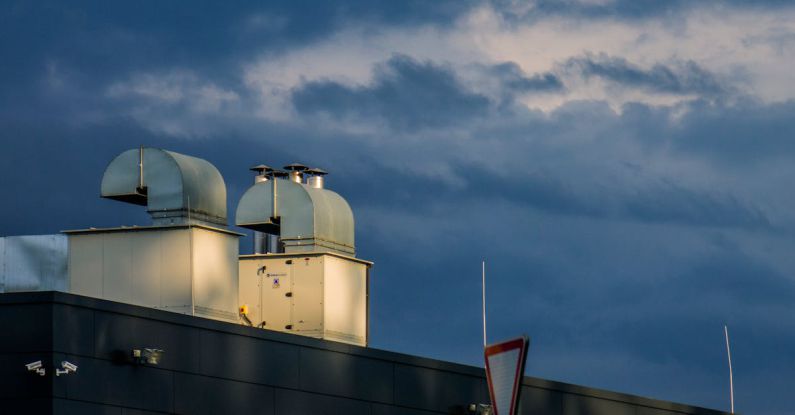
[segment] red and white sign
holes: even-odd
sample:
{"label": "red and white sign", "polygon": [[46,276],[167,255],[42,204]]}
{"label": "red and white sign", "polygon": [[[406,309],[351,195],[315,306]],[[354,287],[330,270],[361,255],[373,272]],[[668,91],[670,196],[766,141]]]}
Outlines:
{"label": "red and white sign", "polygon": [[489,346],[485,348],[485,362],[489,391],[494,415],[516,415],[518,408],[518,401],[519,397],[529,341],[527,336],[518,338]]}

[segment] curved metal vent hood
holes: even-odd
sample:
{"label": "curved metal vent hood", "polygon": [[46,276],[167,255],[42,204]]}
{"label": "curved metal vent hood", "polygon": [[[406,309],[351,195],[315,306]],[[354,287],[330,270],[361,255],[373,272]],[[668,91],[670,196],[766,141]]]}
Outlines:
{"label": "curved metal vent hood", "polygon": [[206,222],[217,225],[227,225],[226,188],[223,178],[214,165],[202,159],[160,149],[144,147],[125,151],[116,157],[107,167],[103,176],[101,187],[101,197],[146,206],[155,224],[181,224]]}
{"label": "curved metal vent hood", "polygon": [[340,195],[327,189],[315,188],[294,181],[274,178],[274,179],[258,183],[249,188],[241,198],[236,211],[236,225],[242,227],[278,236],[285,252],[306,252],[331,251],[353,256],[355,252],[354,239],[354,219],[350,206]]}

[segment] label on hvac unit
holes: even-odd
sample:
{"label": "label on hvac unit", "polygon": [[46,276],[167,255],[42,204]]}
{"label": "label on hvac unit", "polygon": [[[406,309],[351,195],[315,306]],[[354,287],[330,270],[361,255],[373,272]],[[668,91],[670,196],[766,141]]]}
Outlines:
{"label": "label on hvac unit", "polygon": [[484,353],[489,392],[494,415],[515,415],[518,409],[519,394],[521,389],[521,380],[523,376],[528,344],[528,338],[525,336],[486,347]]}
{"label": "label on hvac unit", "polygon": [[288,274],[284,273],[268,273],[267,272],[266,277],[278,277],[285,276]]}
{"label": "label on hvac unit", "polygon": [[274,278],[272,288],[279,288],[280,284],[279,283],[279,278]]}

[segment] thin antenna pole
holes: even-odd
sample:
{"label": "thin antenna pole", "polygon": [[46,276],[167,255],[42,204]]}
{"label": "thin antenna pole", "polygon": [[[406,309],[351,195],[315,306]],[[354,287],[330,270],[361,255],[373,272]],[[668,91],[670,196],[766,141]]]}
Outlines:
{"label": "thin antenna pole", "polygon": [[486,296],[485,273],[485,259],[482,262],[482,308],[483,330],[483,343],[484,349],[487,345],[486,322]]}
{"label": "thin antenna pole", "polygon": [[190,196],[187,196],[187,200],[188,208],[187,212],[188,216],[188,224],[189,240],[190,260],[189,271],[191,283],[191,315],[195,316],[196,305],[195,304],[195,287],[193,269],[194,252],[193,249],[193,229],[191,221],[191,213]]}
{"label": "thin antenna pole", "polygon": [[139,150],[139,176],[138,191],[143,192],[144,184],[144,148],[143,144],[141,144]]}
{"label": "thin antenna pole", "polygon": [[733,381],[733,376],[732,369],[731,354],[730,350],[728,330],[726,325],[724,325],[724,329],[726,344],[728,360],[729,370],[730,392],[730,397],[731,413],[734,414],[734,404]]}

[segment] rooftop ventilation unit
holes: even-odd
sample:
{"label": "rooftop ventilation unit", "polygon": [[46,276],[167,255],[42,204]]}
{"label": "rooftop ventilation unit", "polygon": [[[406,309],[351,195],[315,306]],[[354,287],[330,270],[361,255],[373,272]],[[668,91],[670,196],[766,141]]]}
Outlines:
{"label": "rooftop ventilation unit", "polygon": [[257,183],[248,189],[240,200],[236,213],[236,224],[242,227],[278,236],[286,253],[327,251],[351,256],[355,256],[353,214],[347,202],[338,194],[322,187],[322,176],[327,173],[318,169],[309,170],[313,176],[309,179],[320,179],[320,184],[308,185],[300,182],[307,167],[299,164],[292,164],[285,167],[290,170],[290,180],[279,179],[277,172],[273,172],[276,179]]}
{"label": "rooftop ventilation unit", "polygon": [[154,226],[65,231],[68,237],[68,291],[73,293],[227,321],[238,321],[238,242],[241,235],[222,228],[226,223],[226,189],[222,176],[212,164],[202,159],[160,149],[143,148],[124,151],[108,165],[103,176],[101,190],[102,197],[145,206],[153,218]]}
{"label": "rooftop ventilation unit", "polygon": [[108,165],[103,176],[100,196],[129,203],[146,206],[156,225],[198,223],[204,223],[223,226],[227,225],[226,196],[226,188],[222,176],[212,164],[202,159],[160,149],[143,147],[124,151]]}
{"label": "rooftop ventilation unit", "polygon": [[[237,207],[236,225],[266,233],[269,247],[266,254],[257,249],[264,244],[255,238],[255,255],[241,255],[239,265],[239,297],[243,321],[254,326],[359,345],[368,345],[368,323],[369,270],[373,263],[354,258],[354,219],[350,206],[340,195],[323,187],[323,176],[327,173],[320,169],[308,169],[303,165],[295,163],[284,167],[289,171],[289,179],[282,178],[274,171],[269,172],[271,177],[263,182],[255,177],[255,184],[244,193]],[[307,183],[303,183],[304,174],[308,176]]]}

